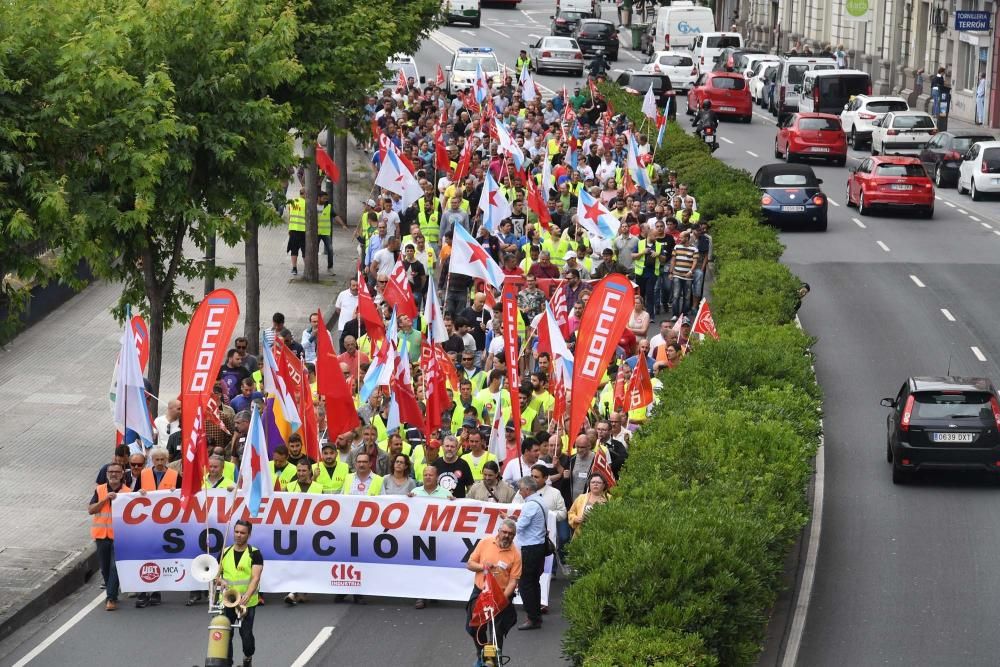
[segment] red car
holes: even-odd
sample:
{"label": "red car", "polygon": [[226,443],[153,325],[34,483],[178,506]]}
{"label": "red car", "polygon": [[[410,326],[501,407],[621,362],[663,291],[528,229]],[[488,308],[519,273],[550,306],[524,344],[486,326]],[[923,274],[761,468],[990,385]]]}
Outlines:
{"label": "red car", "polygon": [[839,166],[845,165],[847,157],[847,139],[838,116],[821,113],[796,113],[786,116],[779,125],[775,141],[774,153],[776,158],[784,157],[787,163],[798,159],[817,158],[833,162]]}
{"label": "red car", "polygon": [[919,158],[906,156],[874,156],[861,160],[856,168],[852,167],[847,183],[847,205],[851,206],[856,204],[861,215],[868,215],[875,206],[881,206],[917,209],[927,218],[934,217],[935,189]]}
{"label": "red car", "polygon": [[749,88],[746,80],[741,73],[725,72],[707,72],[700,75],[689,90],[687,98],[688,104],[688,114],[696,113],[700,108],[703,100],[710,100],[712,104],[712,109],[718,117],[735,117],[747,123],[751,123],[752,115],[752,105]]}

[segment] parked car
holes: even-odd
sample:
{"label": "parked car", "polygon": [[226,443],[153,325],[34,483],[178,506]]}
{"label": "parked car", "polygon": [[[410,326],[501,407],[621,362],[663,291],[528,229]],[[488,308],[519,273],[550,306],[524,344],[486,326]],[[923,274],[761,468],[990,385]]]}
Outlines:
{"label": "parked car", "polygon": [[552,22],[550,28],[551,35],[556,36],[568,36],[572,35],[580,20],[587,18],[594,18],[593,14],[589,12],[570,10],[561,10],[551,17]]}
{"label": "parked car", "polygon": [[928,113],[917,111],[888,112],[883,118],[874,122],[872,127],[871,154],[875,155],[896,153],[917,155],[937,132],[933,118]]}
{"label": "parked car", "polygon": [[887,96],[875,96],[862,94],[856,96],[845,105],[841,114],[841,122],[852,148],[859,150],[870,145],[873,124],[890,112],[909,111],[908,102],[901,97]]}
{"label": "parked car", "polygon": [[974,143],[966,153],[960,166],[957,187],[959,193],[969,192],[973,200],[980,200],[983,193],[995,193],[1000,192],[1000,140]]}
{"label": "parked car", "polygon": [[856,168],[852,167],[847,183],[846,203],[848,207],[857,205],[860,215],[869,215],[875,206],[916,209],[926,218],[932,218],[934,213],[935,192],[933,184],[918,158],[903,156],[879,156],[862,159]]}
{"label": "parked car", "polygon": [[806,72],[825,69],[831,70],[836,69],[836,62],[832,57],[824,56],[791,56],[781,60],[775,74],[775,87],[771,96],[769,109],[774,116],[779,117],[785,113],[797,111],[803,82]]}
{"label": "parked car", "polygon": [[827,230],[827,196],[820,190],[821,181],[810,166],[778,163],[762,166],[754,175],[754,183],[761,191],[761,206],[763,217],[767,223],[782,226],[798,226],[820,231]]}
{"label": "parked car", "polygon": [[981,130],[952,130],[940,132],[932,138],[920,152],[919,157],[938,188],[954,186],[957,182],[961,163],[965,154],[974,143],[994,140],[993,136]]}
{"label": "parked car", "polygon": [[712,67],[712,71],[729,71],[742,73],[746,67],[746,57],[752,55],[763,55],[760,50],[756,49],[732,46],[722,49],[715,59]]}
{"label": "parked car", "polygon": [[559,70],[570,71],[580,78],[584,74],[584,60],[582,51],[574,38],[568,37],[561,37],[547,36],[541,38],[529,48],[529,56],[535,71],[540,74],[544,71]]}
{"label": "parked car", "polygon": [[854,96],[861,94],[871,95],[872,84],[870,75],[866,72],[857,70],[836,69],[834,70],[814,70],[805,74],[799,104],[799,111],[839,114]]}
{"label": "parked car", "polygon": [[777,158],[783,157],[788,162],[803,159],[822,159],[843,167],[846,163],[847,153],[846,136],[841,126],[839,117],[829,114],[799,112],[786,117],[784,123],[779,123],[775,141],[774,153]]}
{"label": "parked car", "polygon": [[611,21],[596,19],[581,19],[572,35],[577,41],[584,54],[604,53],[608,61],[616,61],[618,58],[620,45],[615,25]]}
{"label": "parked car", "polygon": [[[663,108],[668,99],[673,99],[676,93],[673,89],[671,80],[668,75],[631,70],[619,74],[616,81],[623,88],[625,92],[640,98],[644,97],[648,89],[652,85],[658,108]],[[676,102],[671,102],[671,112],[676,115]]]}
{"label": "parked car", "polygon": [[741,74],[726,72],[708,72],[700,75],[688,93],[688,114],[696,113],[704,99],[712,100],[712,108],[718,117],[733,117],[749,124],[752,120],[752,105],[746,80]]}
{"label": "parked car", "polygon": [[669,78],[674,89],[678,91],[688,91],[697,77],[697,70],[694,64],[693,58],[689,52],[671,51],[656,51],[642,68],[644,72],[661,74],[666,74]]}
{"label": "parked car", "polygon": [[744,49],[744,52],[735,58],[735,70],[742,73],[748,80],[752,75],[752,73],[757,63],[764,62],[773,62],[775,63],[780,61],[780,56],[775,54],[759,53],[754,53]]}
{"label": "parked car", "polygon": [[895,485],[910,482],[911,475],[917,471],[931,469],[985,471],[1000,474],[1000,406],[996,389],[989,379],[981,377],[908,377],[895,397],[881,398],[881,405],[891,409],[886,419],[886,459],[892,466],[892,480]]}
{"label": "parked car", "polygon": [[725,48],[741,48],[743,44],[741,33],[727,32],[706,32],[704,33],[696,34],[690,48],[700,72],[712,71],[716,60]]}
{"label": "parked car", "polygon": [[773,61],[760,61],[754,64],[750,74],[747,78],[752,101],[756,103],[761,107],[768,108],[768,103],[767,95],[768,76],[777,70],[778,63]]}

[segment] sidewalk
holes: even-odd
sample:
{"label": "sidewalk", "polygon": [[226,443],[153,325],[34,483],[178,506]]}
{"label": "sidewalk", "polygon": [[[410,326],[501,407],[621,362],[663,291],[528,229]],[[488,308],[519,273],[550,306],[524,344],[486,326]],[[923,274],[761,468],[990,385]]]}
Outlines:
{"label": "sidewalk", "polygon": [[[0,350],[0,524],[6,528],[0,539],[0,640],[58,599],[70,593],[97,570],[86,509],[99,467],[112,459],[113,425],[107,395],[122,328],[109,314],[121,291],[116,285],[98,281],[17,337],[6,349]],[[366,156],[354,149],[353,139],[348,139],[348,212],[340,213],[349,226],[347,232],[334,225],[333,234],[335,277],[327,276],[322,254],[320,260],[320,282],[313,285],[291,277],[285,247],[287,236],[285,226],[262,229],[259,237],[261,326],[267,327],[274,311],[282,311],[297,340],[308,325],[308,316],[318,307],[331,314],[336,297],[356,270],[355,227],[361,213],[361,201],[369,197],[372,179]],[[181,357],[186,327],[178,325],[164,334],[160,411],[179,390]],[[244,266],[243,244],[230,248],[219,244],[217,260],[220,266]],[[216,284],[233,290],[242,304],[245,299],[245,276],[241,273],[235,280]],[[202,283],[186,286],[200,298]],[[242,314],[235,335],[243,332]]]}

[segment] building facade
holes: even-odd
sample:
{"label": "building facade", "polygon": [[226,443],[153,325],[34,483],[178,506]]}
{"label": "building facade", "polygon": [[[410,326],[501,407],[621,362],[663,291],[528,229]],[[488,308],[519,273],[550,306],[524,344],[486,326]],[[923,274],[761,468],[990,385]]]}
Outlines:
{"label": "building facade", "polygon": [[[801,49],[808,45],[816,54],[827,48],[832,52],[842,45],[847,53],[848,67],[867,71],[872,76],[874,94],[901,94],[914,108],[930,110],[930,78],[940,66],[945,68],[946,85],[952,86],[952,98],[949,114],[951,118],[971,123],[976,121],[976,94],[981,73],[986,75],[984,124],[994,128],[1000,127],[1000,36],[997,30],[998,0],[739,0],[737,25],[746,37],[749,46],[784,53],[796,46]],[[989,20],[989,30],[967,29],[983,25],[969,22],[967,12],[984,12]],[[848,8],[857,12],[859,4],[870,8],[863,20],[852,20]]]}

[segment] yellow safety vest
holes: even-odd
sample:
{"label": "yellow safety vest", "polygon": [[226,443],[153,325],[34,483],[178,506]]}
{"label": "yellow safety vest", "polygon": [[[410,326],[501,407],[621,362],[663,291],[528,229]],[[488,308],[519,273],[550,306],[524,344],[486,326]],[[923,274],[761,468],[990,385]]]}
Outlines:
{"label": "yellow safety vest", "polygon": [[477,481],[483,479],[483,468],[488,461],[497,461],[496,456],[485,450],[478,462],[475,462],[471,452],[463,455],[461,459],[466,461],[472,471],[473,479]]}
{"label": "yellow safety vest", "polygon": [[299,197],[293,200],[289,205],[289,214],[288,231],[305,231],[306,227],[306,203],[304,198]]}
{"label": "yellow safety vest", "polygon": [[[383,482],[383,477],[371,472],[370,477],[371,483],[366,490],[366,495],[371,496],[379,495],[381,491]],[[342,492],[347,495],[350,492],[356,478],[356,474],[352,473],[345,477]]]}
{"label": "yellow safety vest", "polygon": [[[647,245],[645,238],[638,241],[638,249],[639,257],[634,260],[634,272],[636,276],[642,276],[645,266],[645,252]],[[658,242],[654,242],[654,257],[658,257],[662,250],[662,243]],[[659,277],[661,270],[661,263],[654,258],[654,275]]]}
{"label": "yellow safety vest", "polygon": [[304,493],[311,493],[318,494],[323,493],[323,489],[321,485],[314,481],[304,490],[297,479],[288,484],[286,490],[287,492]]}
{"label": "yellow safety vest", "polygon": [[546,237],[542,245],[543,250],[547,250],[550,254],[551,263],[561,270],[565,265],[565,255],[569,248],[569,241],[563,237],[559,237],[557,241],[553,241],[550,237]]}
{"label": "yellow safety vest", "polygon": [[280,474],[276,472],[274,461],[269,462],[272,481],[274,479],[278,479],[281,490],[285,490],[289,482],[293,481],[296,477],[296,466],[289,463],[285,467]]}
{"label": "yellow safety vest", "polygon": [[321,487],[323,493],[339,493],[343,486],[344,480],[349,472],[349,466],[344,462],[337,460],[332,477],[328,472],[326,464],[321,461],[314,465],[313,469],[314,479]]}
{"label": "yellow safety vest", "polygon": [[440,229],[437,198],[433,199],[429,216],[425,206],[426,200],[422,198],[419,200],[418,217],[418,221],[420,229],[427,243],[436,244],[439,240],[439,235]]}
{"label": "yellow safety vest", "polygon": [[[234,547],[227,548],[220,562],[221,576],[227,583],[229,587],[236,591],[242,596],[248,589],[252,575],[252,554],[257,551],[255,547],[248,545],[237,566],[234,555]],[[258,606],[258,595],[256,591],[249,599],[246,604],[247,608]]]}
{"label": "yellow safety vest", "polygon": [[331,235],[332,206],[326,205],[318,214],[318,236],[327,236]]}
{"label": "yellow safety vest", "polygon": [[520,75],[524,68],[530,66],[530,58],[526,57],[522,59],[523,58],[518,57],[516,61],[516,72]]}

